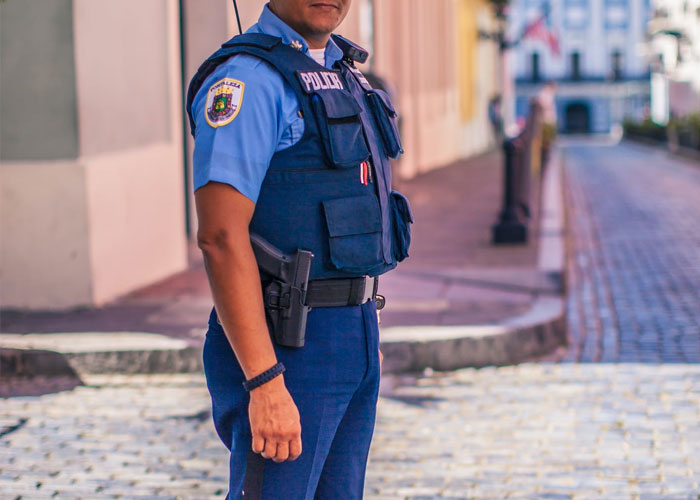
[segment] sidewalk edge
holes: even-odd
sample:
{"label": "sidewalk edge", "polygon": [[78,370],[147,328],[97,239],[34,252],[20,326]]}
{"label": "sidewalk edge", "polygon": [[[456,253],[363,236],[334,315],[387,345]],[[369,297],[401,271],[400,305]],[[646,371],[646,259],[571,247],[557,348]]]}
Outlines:
{"label": "sidewalk edge", "polygon": [[[481,367],[493,365],[510,365],[550,353],[566,343],[565,295],[566,291],[566,226],[561,151],[554,149],[545,171],[542,189],[542,201],[539,240],[538,269],[555,278],[560,285],[559,296],[538,297],[532,307],[524,314],[506,319],[495,324],[459,327],[433,326],[418,327],[425,331],[427,340],[416,340],[417,332],[415,327],[407,340],[395,339],[382,342],[381,347],[385,357],[383,369],[384,373],[397,373],[422,370],[428,368],[439,370],[450,370],[465,367]],[[391,337],[400,337],[402,328],[407,334],[412,327],[393,327]]]}
{"label": "sidewalk edge", "polygon": [[202,347],[188,346],[176,349],[153,349],[92,352],[63,352],[51,350],[0,347],[0,375],[4,378],[9,377],[64,376],[79,377],[89,374],[145,374],[168,373],[192,373],[203,372]]}

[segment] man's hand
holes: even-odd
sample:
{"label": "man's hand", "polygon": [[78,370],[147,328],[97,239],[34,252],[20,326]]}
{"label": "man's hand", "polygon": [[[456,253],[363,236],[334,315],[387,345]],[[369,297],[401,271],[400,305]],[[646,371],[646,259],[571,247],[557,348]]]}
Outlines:
{"label": "man's hand", "polygon": [[251,391],[250,395],[249,416],[252,434],[252,448],[255,453],[259,453],[265,458],[271,459],[276,462],[282,462],[288,460],[294,460],[302,453],[300,416],[297,408],[291,396],[284,385],[283,377],[279,376],[269,382]]}
{"label": "man's hand", "polygon": [[[266,323],[259,272],[250,241],[249,226],[255,208],[254,203],[229,185],[215,182],[211,182],[194,192],[199,220],[198,242],[203,253],[205,266],[210,283],[216,311],[233,350],[247,379],[251,379],[278,362]],[[297,458],[301,452],[301,433],[299,412],[284,384],[284,379],[281,375],[250,392],[249,416],[253,438],[253,450],[264,457],[280,461]]]}
{"label": "man's hand", "polygon": [[384,357],[382,352],[379,349],[379,354],[380,370],[382,365]]}

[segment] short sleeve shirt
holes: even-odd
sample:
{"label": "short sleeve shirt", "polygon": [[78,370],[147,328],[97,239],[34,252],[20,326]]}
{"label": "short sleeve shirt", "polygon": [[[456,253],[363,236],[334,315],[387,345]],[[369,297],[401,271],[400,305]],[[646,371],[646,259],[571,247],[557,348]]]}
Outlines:
{"label": "short sleeve shirt", "polygon": [[[303,134],[305,121],[299,115],[299,102],[292,88],[272,66],[256,57],[242,54],[232,57],[217,67],[213,73],[206,78],[193,100],[192,111],[195,124],[193,163],[193,186],[195,190],[213,181],[229,184],[255,203],[273,154],[296,144]],[[257,24],[248,29],[247,33],[264,33],[282,38],[283,43],[296,45],[301,44],[301,51],[309,56],[309,49],[306,41],[265,6]],[[329,68],[342,57],[342,50],[330,39],[325,50],[325,63]]]}

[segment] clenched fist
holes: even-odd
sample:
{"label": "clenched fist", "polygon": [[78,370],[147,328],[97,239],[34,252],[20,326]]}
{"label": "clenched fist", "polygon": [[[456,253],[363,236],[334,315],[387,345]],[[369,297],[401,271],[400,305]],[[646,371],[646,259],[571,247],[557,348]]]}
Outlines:
{"label": "clenched fist", "polygon": [[276,462],[282,462],[288,460],[295,460],[302,452],[300,419],[299,412],[291,396],[285,386],[283,377],[279,376],[250,392],[249,416],[252,434],[252,448],[255,453],[259,453],[265,458],[271,459]]}

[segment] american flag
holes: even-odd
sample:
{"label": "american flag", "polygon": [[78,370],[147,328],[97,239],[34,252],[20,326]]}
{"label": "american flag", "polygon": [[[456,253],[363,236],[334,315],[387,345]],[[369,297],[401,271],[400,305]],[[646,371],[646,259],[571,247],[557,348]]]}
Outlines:
{"label": "american flag", "polygon": [[554,33],[550,26],[549,15],[549,4],[545,3],[543,6],[543,14],[526,26],[521,36],[521,39],[538,39],[544,41],[548,46],[554,55],[559,56],[560,54],[559,42],[558,38]]}

